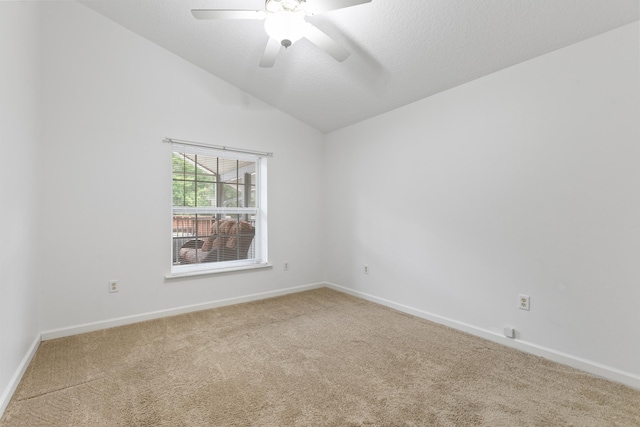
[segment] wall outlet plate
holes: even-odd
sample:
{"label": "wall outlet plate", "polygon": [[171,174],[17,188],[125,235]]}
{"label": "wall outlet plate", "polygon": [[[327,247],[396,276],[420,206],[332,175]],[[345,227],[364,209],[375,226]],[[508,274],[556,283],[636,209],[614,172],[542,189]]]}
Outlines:
{"label": "wall outlet plate", "polygon": [[114,293],[119,291],[119,284],[117,280],[112,280],[108,281],[108,292],[110,293]]}
{"label": "wall outlet plate", "polygon": [[519,309],[529,311],[530,309],[530,296],[522,294],[520,294],[518,298],[518,307]]}

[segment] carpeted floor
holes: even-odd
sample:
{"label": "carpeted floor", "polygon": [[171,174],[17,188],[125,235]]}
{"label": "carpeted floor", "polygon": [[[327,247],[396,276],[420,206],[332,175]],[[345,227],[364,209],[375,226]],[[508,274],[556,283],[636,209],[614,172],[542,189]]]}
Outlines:
{"label": "carpeted floor", "polygon": [[320,289],[276,298],[156,320],[42,343],[0,422],[2,426],[334,426],[640,426],[640,391],[383,307],[328,289]]}

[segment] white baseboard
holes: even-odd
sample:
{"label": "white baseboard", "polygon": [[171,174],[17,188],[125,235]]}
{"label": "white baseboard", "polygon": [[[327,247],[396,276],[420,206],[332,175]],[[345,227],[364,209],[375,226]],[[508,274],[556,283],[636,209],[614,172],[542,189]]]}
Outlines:
{"label": "white baseboard", "polygon": [[2,417],[13,395],[25,372],[36,352],[41,341],[41,334],[37,334],[11,379],[10,380],[7,386],[0,396],[0,418]]}
{"label": "white baseboard", "polygon": [[110,319],[62,328],[44,331],[42,333],[42,341],[54,339],[120,326],[166,317],[219,307],[264,299],[318,288],[325,287],[325,283],[316,283],[272,291],[247,295],[243,296],[196,304],[134,315]]}
{"label": "white baseboard", "polygon": [[489,330],[441,316],[362,292],[331,283],[326,283],[326,287],[395,309],[399,311],[456,329],[510,347],[554,361],[592,374],[601,377],[627,385],[640,390],[640,376],[569,354],[522,340],[509,338]]}

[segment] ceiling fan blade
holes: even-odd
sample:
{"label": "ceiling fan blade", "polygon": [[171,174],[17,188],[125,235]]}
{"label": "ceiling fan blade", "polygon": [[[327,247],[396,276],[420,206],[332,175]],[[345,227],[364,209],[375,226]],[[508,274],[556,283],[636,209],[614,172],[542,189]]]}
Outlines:
{"label": "ceiling fan blade", "polygon": [[268,41],[266,46],[265,51],[259,64],[260,67],[267,68],[272,67],[274,64],[278,54],[282,46],[278,40],[272,37],[270,37]]}
{"label": "ceiling fan blade", "polygon": [[313,25],[310,25],[305,35],[306,38],[319,48],[323,50],[334,58],[340,62],[344,61],[351,53],[343,47],[323,32]]}
{"label": "ceiling fan blade", "polygon": [[371,0],[306,0],[306,9],[313,13],[321,13],[330,11],[349,7],[371,2]]}
{"label": "ceiling fan blade", "polygon": [[257,10],[258,11],[246,10],[227,10],[205,9],[194,9],[190,11],[196,19],[264,19],[266,15],[265,11]]}

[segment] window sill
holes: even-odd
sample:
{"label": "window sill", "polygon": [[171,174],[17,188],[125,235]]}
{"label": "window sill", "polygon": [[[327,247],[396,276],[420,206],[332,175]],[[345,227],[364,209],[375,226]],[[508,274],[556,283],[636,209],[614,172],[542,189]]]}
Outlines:
{"label": "window sill", "polygon": [[274,266],[269,263],[262,263],[256,264],[229,267],[225,268],[202,270],[197,270],[181,272],[168,273],[165,275],[165,279],[176,279],[186,277],[198,276],[205,275],[210,275],[223,273],[227,273],[250,270],[267,268],[271,268]]}

